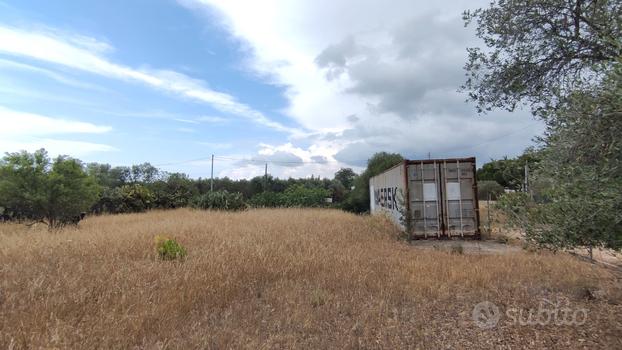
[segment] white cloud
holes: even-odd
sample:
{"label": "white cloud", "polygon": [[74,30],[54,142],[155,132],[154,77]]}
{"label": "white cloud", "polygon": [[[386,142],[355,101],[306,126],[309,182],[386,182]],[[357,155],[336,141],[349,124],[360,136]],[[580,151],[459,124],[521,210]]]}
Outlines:
{"label": "white cloud", "polygon": [[25,71],[40,74],[46,76],[51,79],[64,84],[75,87],[79,88],[96,90],[105,91],[105,89],[99,86],[83,82],[70,78],[51,70],[23,63],[5,59],[0,59],[0,68],[9,69],[13,69]]}
{"label": "white cloud", "polygon": [[82,106],[91,108],[96,106],[95,104],[89,101],[75,97],[72,97],[56,93],[56,92],[48,89],[44,90],[45,89],[38,90],[34,88],[20,87],[11,80],[4,79],[0,76],[0,103],[9,103],[17,99],[22,99],[30,103],[34,100],[39,100],[59,102],[71,104],[78,106]]}
{"label": "white cloud", "polygon": [[35,138],[29,139],[27,138],[20,141],[8,139],[4,139],[0,140],[0,150],[3,152],[15,152],[23,150],[31,152],[43,148],[52,156],[61,155],[68,155],[79,158],[93,153],[104,152],[117,151],[118,149],[109,145],[104,144],[80,141],[44,138]]}
{"label": "white cloud", "polygon": [[228,119],[226,118],[221,117],[217,116],[202,116],[195,119],[200,122],[213,123],[223,123],[228,121]]}
{"label": "white cloud", "polygon": [[[334,148],[330,147],[325,147],[322,142],[317,142],[307,148],[296,147],[291,143],[287,143],[279,145],[272,145],[263,143],[259,145],[259,149],[256,155],[244,158],[255,160],[252,162],[241,162],[237,163],[247,170],[255,171],[255,168],[265,161],[268,165],[270,174],[280,177],[307,177],[311,174],[324,177],[332,177],[335,172],[344,166],[333,157]],[[229,176],[234,176],[238,170],[233,167]]]}
{"label": "white cloud", "polygon": [[[476,155],[481,159],[517,154],[530,144],[530,138],[543,130],[542,124],[523,112],[513,113],[495,112],[483,117],[476,116],[474,108],[464,102],[466,96],[456,92],[464,79],[463,65],[466,60],[466,46],[478,45],[471,28],[465,30],[461,17],[462,10],[488,5],[485,1],[426,2],[407,0],[392,0],[390,4],[379,0],[307,1],[177,0],[180,4],[213,20],[215,16],[224,28],[239,41],[248,54],[245,63],[249,70],[271,83],[286,87],[287,106],[284,113],[309,130],[306,134],[291,138],[292,142],[309,145],[302,148],[287,144],[275,147],[289,148],[304,160],[312,155],[359,166],[376,151],[400,152],[406,156],[423,157],[429,152],[439,156]],[[500,134],[506,138],[490,141]],[[310,165],[302,168],[313,172]],[[334,170],[324,166],[326,172]],[[488,146],[476,146],[484,142]]]}
{"label": "white cloud", "polygon": [[297,134],[301,131],[271,120],[262,113],[236,100],[233,96],[207,88],[204,82],[171,70],[139,70],[113,63],[101,55],[111,49],[109,45],[87,37],[68,36],[52,31],[29,31],[0,25],[0,51],[11,55],[24,56],[39,60],[69,67],[112,78],[139,82],[155,88],[206,103],[219,110],[249,119],[259,124],[284,132]]}
{"label": "white cloud", "polygon": [[80,133],[104,133],[109,132],[112,128],[108,126],[101,126],[90,123],[79,121],[75,121],[58,118],[54,118],[31,113],[27,113],[16,111],[0,106],[0,124],[3,126],[0,129],[0,136],[4,138],[27,136],[35,136],[55,134]]}
{"label": "white cloud", "polygon": [[174,121],[177,121],[182,123],[191,124],[199,124],[199,122],[195,120],[182,118],[173,118]]}
{"label": "white cloud", "polygon": [[117,148],[104,144],[71,140],[50,138],[51,135],[82,134],[101,134],[111,131],[111,127],[97,125],[90,123],[46,116],[16,111],[0,106],[0,143],[0,152],[14,152],[22,150],[33,151],[44,147],[51,155],[68,154],[78,157],[92,153],[113,151]]}
{"label": "white cloud", "polygon": [[[395,0],[389,5],[379,0],[347,0],[327,2],[307,1],[177,0],[184,5],[202,14],[206,8],[211,20],[216,19],[237,39],[247,56],[243,62],[246,68],[264,81],[284,87],[288,103],[283,110],[302,130],[276,122],[231,95],[210,89],[206,83],[171,70],[139,69],[117,64],[105,56],[113,47],[97,40],[49,30],[28,30],[0,26],[0,53],[39,60],[116,79],[138,82],[159,90],[209,104],[229,118],[229,114],[287,133],[289,140],[259,145],[256,152],[248,152],[238,158],[287,157],[305,162],[300,166],[269,165],[270,173],[280,176],[307,176],[312,173],[329,176],[345,164],[359,166],[376,151],[400,152],[409,157],[440,156],[476,155],[481,159],[516,154],[529,144],[529,138],[542,130],[542,125],[529,117],[527,113],[496,113],[483,117],[475,116],[473,108],[463,103],[464,96],[456,92],[464,77],[462,69],[466,56],[465,46],[475,44],[473,33],[463,28],[460,16],[463,9],[487,5],[486,1],[419,2],[408,0]],[[165,118],[191,124],[195,122],[220,123],[230,120],[220,116],[190,116],[146,113],[144,117]],[[219,168],[219,173],[235,177],[263,175],[263,164],[249,164],[238,169],[230,163]]]}

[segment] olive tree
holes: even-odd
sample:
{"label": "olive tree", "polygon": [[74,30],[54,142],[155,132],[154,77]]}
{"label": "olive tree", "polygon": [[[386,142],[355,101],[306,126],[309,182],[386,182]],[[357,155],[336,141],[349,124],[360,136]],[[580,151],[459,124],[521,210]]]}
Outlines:
{"label": "olive tree", "polygon": [[75,222],[82,212],[89,210],[91,206],[95,203],[98,197],[99,187],[93,178],[87,175],[82,164],[79,160],[67,157],[61,156],[55,159],[48,174],[48,181],[46,197],[47,204],[44,216],[50,226],[54,228],[61,227],[68,223]]}
{"label": "olive tree", "polygon": [[463,87],[480,112],[498,108],[513,110],[521,103],[528,103],[534,112],[546,117],[559,102],[561,98],[578,89],[583,90],[595,87],[612,67],[612,62],[622,54],[622,2],[615,0],[544,0],[524,1],[494,0],[488,8],[466,11],[463,15],[466,25],[475,22],[477,36],[484,41],[486,48],[469,48],[466,66],[467,79]]}
{"label": "olive tree", "polygon": [[75,159],[61,156],[51,162],[46,151],[42,149],[31,154],[24,151],[17,153],[9,153],[0,162],[0,206],[8,209],[15,219],[22,220],[45,222],[51,228],[58,228],[75,221],[83,211],[87,211],[97,199],[99,188],[94,179],[87,175],[81,162]]}
{"label": "olive tree", "polygon": [[534,207],[527,228],[528,238],[542,245],[550,246],[571,247],[578,245],[591,248],[599,246],[616,249],[622,249],[622,69],[618,68],[607,77],[600,88],[594,91],[577,93],[570,96],[564,108],[559,111],[554,124],[550,124],[551,135],[543,141],[543,164],[534,175],[538,181],[546,181],[542,195],[545,199],[544,203]]}
{"label": "olive tree", "polygon": [[486,48],[470,48],[466,65],[467,79],[463,87],[480,112],[500,107],[511,111],[521,104],[527,104],[535,115],[542,117],[547,126],[546,133],[539,140],[542,159],[533,178],[540,192],[537,203],[528,196],[502,196],[501,202],[513,220],[525,228],[529,240],[554,249],[563,248],[603,246],[618,249],[622,248],[622,230],[620,226],[622,163],[620,158],[622,94],[620,87],[622,58],[622,2],[613,0],[536,0],[527,2],[494,0],[488,8],[465,12],[464,17],[467,25],[475,21],[477,36],[483,40]]}
{"label": "olive tree", "polygon": [[30,219],[39,220],[43,219],[47,204],[47,191],[48,173],[50,165],[50,160],[45,150],[41,149],[33,153],[22,152],[16,153],[8,153],[0,162],[0,207],[4,208],[5,215],[14,220],[21,220]]}

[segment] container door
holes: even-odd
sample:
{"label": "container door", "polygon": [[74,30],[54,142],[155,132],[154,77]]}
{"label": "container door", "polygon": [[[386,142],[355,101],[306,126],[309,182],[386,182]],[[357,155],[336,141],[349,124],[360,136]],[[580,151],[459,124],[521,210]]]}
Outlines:
{"label": "container door", "polygon": [[474,181],[473,164],[469,162],[451,161],[453,162],[443,162],[440,169],[442,178],[443,216],[442,220],[446,235],[450,237],[457,236],[462,237],[466,235],[470,236],[477,233],[477,227],[475,211]]}
{"label": "container door", "polygon": [[422,163],[408,164],[408,182],[409,194],[411,205],[411,213],[413,225],[413,234],[422,237],[440,237],[442,233],[442,207],[440,181],[437,163]]}

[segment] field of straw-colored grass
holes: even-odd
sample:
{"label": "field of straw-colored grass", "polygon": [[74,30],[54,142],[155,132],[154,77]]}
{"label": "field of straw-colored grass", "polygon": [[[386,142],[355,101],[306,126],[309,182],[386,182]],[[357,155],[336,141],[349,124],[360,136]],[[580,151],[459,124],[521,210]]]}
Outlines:
{"label": "field of straw-colored grass", "polygon": [[[622,348],[622,320],[619,293],[620,275],[564,254],[522,252],[500,256],[470,255],[431,250],[423,252],[396,238],[396,230],[382,218],[352,215],[335,210],[291,209],[259,210],[231,213],[179,209],[141,214],[89,217],[76,228],[55,232],[13,224],[0,224],[0,349],[41,348],[145,348],[149,349],[230,348],[390,348]],[[503,313],[508,308],[535,309],[545,300],[588,311],[584,325],[513,325],[503,315],[497,327],[489,330],[476,327],[471,316],[474,305],[484,300],[496,304]],[[174,237],[189,250],[184,262],[159,261],[155,253],[153,239],[158,233]]]}

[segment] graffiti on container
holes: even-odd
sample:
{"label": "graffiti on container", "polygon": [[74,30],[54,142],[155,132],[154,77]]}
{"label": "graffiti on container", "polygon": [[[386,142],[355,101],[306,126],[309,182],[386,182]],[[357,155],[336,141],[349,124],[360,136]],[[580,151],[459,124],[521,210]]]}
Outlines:
{"label": "graffiti on container", "polygon": [[374,189],[374,196],[375,204],[380,206],[384,208],[395,210],[399,210],[398,200],[397,195],[398,197],[398,187],[388,187],[384,188]]}

